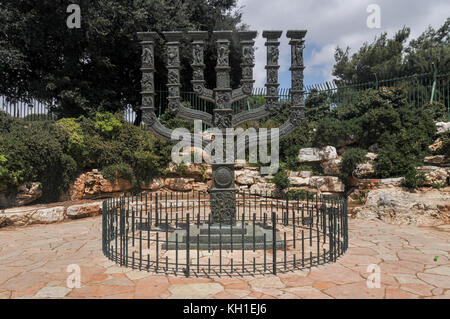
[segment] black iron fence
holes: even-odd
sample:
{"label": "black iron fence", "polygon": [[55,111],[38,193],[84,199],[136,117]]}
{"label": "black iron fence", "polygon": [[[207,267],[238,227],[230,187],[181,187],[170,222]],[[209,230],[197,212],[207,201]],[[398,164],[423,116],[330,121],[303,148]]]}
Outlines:
{"label": "black iron fence", "polygon": [[[348,82],[327,82],[315,85],[305,85],[305,98],[314,91],[327,95],[328,103],[330,107],[347,103],[351,103],[357,97],[356,92],[371,89],[377,89],[383,86],[401,86],[406,89],[408,102],[411,107],[426,107],[434,103],[439,103],[442,105],[443,113],[447,113],[448,122],[450,119],[450,74],[439,74],[435,71],[430,73],[409,75],[402,77],[376,80],[371,82],[358,83]],[[3,97],[0,97],[0,109],[15,117],[24,118],[28,120],[52,120],[57,117],[50,112],[50,104],[37,101],[25,102],[12,102]],[[265,104],[266,88],[254,88],[252,95],[248,98],[241,101],[235,102],[232,106],[234,113],[238,113],[242,111],[256,108]],[[180,92],[181,98],[189,107],[211,113],[214,104],[201,99],[193,92]],[[167,97],[169,92],[162,90],[156,91],[155,102],[157,115],[160,116],[166,111],[168,102]],[[133,123],[136,118],[136,114],[131,106],[127,106],[123,112],[124,117],[128,122]],[[291,97],[290,93],[290,89],[280,88],[278,91],[279,101],[289,101]]]}
{"label": "black iron fence", "polygon": [[190,193],[154,193],[110,199],[103,202],[103,216],[102,245],[104,255],[121,266],[158,273],[190,275],[199,276],[264,274],[291,271],[295,269],[306,269],[318,265],[333,262],[347,250],[348,243],[347,208],[346,199],[307,194],[299,194],[295,197],[289,196],[280,197],[275,194],[242,192],[237,193],[236,210],[236,220],[233,224],[222,222],[212,223],[208,192],[192,192]]}

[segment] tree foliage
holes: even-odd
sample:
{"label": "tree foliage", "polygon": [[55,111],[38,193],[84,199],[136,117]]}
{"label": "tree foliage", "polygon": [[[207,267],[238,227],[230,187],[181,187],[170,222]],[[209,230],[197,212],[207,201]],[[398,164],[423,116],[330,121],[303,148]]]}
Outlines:
{"label": "tree foliage", "polygon": [[[236,5],[236,0],[101,0],[88,0],[71,1],[79,4],[81,9],[81,28],[68,29],[65,21],[69,15],[66,11],[68,3],[64,1],[46,0],[3,0],[0,7],[0,72],[2,80],[0,84],[0,93],[10,98],[35,98],[45,101],[56,101],[55,110],[65,117],[73,117],[90,114],[97,111],[115,111],[123,109],[128,104],[136,108],[140,103],[140,46],[136,35],[138,31],[156,30],[162,37],[162,30],[199,30],[210,31],[220,29],[236,30],[245,26],[240,25],[241,14]],[[155,50],[156,83],[166,83],[165,50],[161,42],[157,42]],[[214,54],[214,48],[210,43],[206,54],[207,76],[212,77]],[[182,75],[189,75],[188,59],[182,59]],[[182,42],[182,56],[190,56],[187,41]],[[188,90],[191,83],[186,76],[183,84]],[[237,65],[238,59],[234,58],[231,65]]]}

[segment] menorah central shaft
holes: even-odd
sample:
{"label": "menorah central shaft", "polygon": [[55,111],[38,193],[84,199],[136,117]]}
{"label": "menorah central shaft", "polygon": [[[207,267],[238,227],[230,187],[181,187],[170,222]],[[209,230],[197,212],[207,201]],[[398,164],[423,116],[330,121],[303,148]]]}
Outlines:
{"label": "menorah central shaft", "polygon": [[[231,138],[234,142],[235,134],[227,130],[247,121],[267,117],[277,112],[280,107],[278,92],[279,41],[282,31],[264,31],[262,35],[266,39],[267,55],[267,80],[266,85],[267,93],[264,105],[255,109],[233,114],[232,103],[250,97],[253,88],[254,42],[257,32],[253,31],[236,32],[242,49],[241,60],[242,75],[240,88],[232,89],[230,83],[230,47],[233,36],[233,31],[213,31],[217,51],[216,78],[217,86],[212,90],[206,87],[204,77],[204,57],[205,41],[209,37],[208,32],[194,31],[185,33],[177,32],[163,32],[167,45],[168,92],[169,110],[180,117],[193,120],[198,119],[222,131],[223,143],[231,139],[226,134],[233,134]],[[212,163],[213,177],[210,195],[211,218],[213,222],[234,223],[236,212],[236,196],[234,162],[236,158],[235,147],[231,150],[223,145],[223,159],[217,159]],[[155,114],[154,97],[154,43],[161,38],[156,32],[140,32],[139,35],[142,46],[142,118],[144,122],[156,135],[168,139],[173,137],[172,131],[161,124]],[[291,47],[291,69],[292,86],[291,91],[292,105],[290,109],[289,120],[279,128],[279,137],[281,138],[289,134],[297,128],[304,118],[303,61],[304,38],[307,32],[303,30],[287,31]],[[186,36],[192,41],[192,62],[193,76],[192,83],[194,91],[201,99],[214,103],[213,115],[181,105],[180,88],[180,40]],[[257,142],[257,138],[249,137],[242,146],[238,143],[237,148],[244,149],[253,142]],[[203,137],[194,134],[193,140],[200,138],[204,143]]]}

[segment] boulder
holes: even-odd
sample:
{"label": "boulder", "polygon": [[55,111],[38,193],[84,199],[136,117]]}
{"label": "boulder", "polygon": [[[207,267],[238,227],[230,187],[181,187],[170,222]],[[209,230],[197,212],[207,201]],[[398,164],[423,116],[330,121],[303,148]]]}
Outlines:
{"label": "boulder", "polygon": [[73,219],[82,218],[84,217],[100,215],[102,211],[102,202],[93,202],[95,203],[82,204],[69,206],[66,211],[66,214],[68,218]]}
{"label": "boulder", "polygon": [[374,169],[373,165],[369,162],[365,163],[362,163],[357,165],[357,166],[353,172],[353,175],[357,178],[365,178],[373,174],[374,174]]}
{"label": "boulder", "polygon": [[64,210],[65,210],[64,206],[55,206],[57,207],[53,207],[42,209],[38,209],[37,211],[30,215],[29,224],[48,224],[53,223],[60,222],[64,220]]}
{"label": "boulder", "polygon": [[331,146],[327,146],[323,148],[304,148],[299,150],[299,155],[298,157],[300,162],[314,162],[329,161],[334,159],[338,157],[337,152],[335,147]]}
{"label": "boulder", "polygon": [[317,162],[321,160],[321,156],[320,151],[322,151],[318,148],[303,148],[299,150],[299,155],[298,157],[300,162]]}
{"label": "boulder", "polygon": [[96,169],[82,174],[73,182],[73,183],[70,187],[69,191],[62,195],[60,199],[61,201],[68,200],[74,200],[95,199],[109,197],[113,193],[123,193],[132,189],[132,185],[130,181],[120,178],[118,178],[112,183],[104,178],[102,174]]}
{"label": "boulder", "polygon": [[430,151],[432,151],[434,153],[438,151],[442,148],[443,144],[442,140],[439,137],[433,144],[428,147]]}
{"label": "boulder", "polygon": [[314,176],[310,178],[310,186],[313,187],[322,192],[344,192],[345,190],[345,186],[339,178],[334,176]]}
{"label": "boulder", "polygon": [[450,122],[438,122],[437,124],[436,122],[437,134],[440,135],[446,133],[448,131],[450,131]]}
{"label": "boulder", "polygon": [[277,189],[276,188],[275,184],[271,183],[255,183],[257,184],[253,184],[250,188],[250,192],[253,193],[258,193],[265,194],[266,192],[269,194],[270,194]]}
{"label": "boulder", "polygon": [[392,187],[387,189],[381,189],[373,190],[369,192],[364,206],[354,209],[356,218],[372,220],[378,219],[388,223],[397,224],[412,224],[426,226],[432,226],[450,222],[450,193],[446,191],[430,190],[414,192],[409,192],[399,187]]}
{"label": "boulder", "polygon": [[24,207],[17,207],[4,210],[0,214],[0,227],[7,226],[23,226],[35,224],[48,224],[53,223],[60,222],[64,220],[64,206],[59,206],[46,208],[42,208],[42,206],[26,206]]}
{"label": "boulder", "polygon": [[425,177],[424,185],[426,186],[430,186],[434,184],[445,184],[447,181],[448,175],[448,171],[446,168],[442,168],[435,166],[422,166],[416,168],[418,172],[424,173]]}
{"label": "boulder", "polygon": [[449,160],[444,156],[446,155],[436,155],[434,156],[428,156],[424,158],[424,163],[428,164],[439,165],[445,164],[449,162]]}
{"label": "boulder", "polygon": [[340,165],[342,161],[342,159],[341,157],[337,157],[337,158],[327,161],[325,161],[321,162],[321,166],[324,174],[331,175],[339,175],[340,173]]}
{"label": "boulder", "polygon": [[142,182],[141,187],[144,190],[153,191],[157,191],[164,187],[164,180],[160,178],[157,178],[148,183]]}
{"label": "boulder", "polygon": [[31,183],[28,183],[21,185],[14,191],[4,190],[0,191],[0,207],[4,208],[20,206],[27,205],[35,201],[41,197],[43,193],[41,183],[35,182]]}
{"label": "boulder", "polygon": [[187,163],[183,165],[178,165],[174,163],[170,163],[167,169],[167,173],[173,176],[182,177],[193,178],[197,181],[203,181],[208,176],[207,170],[211,168],[211,166],[206,164]]}
{"label": "boulder", "polygon": [[236,159],[234,165],[235,169],[241,169],[246,167],[247,166],[246,161],[245,159]]}
{"label": "boulder", "polygon": [[258,171],[245,169],[246,170],[241,170],[235,171],[235,182],[241,185],[251,185],[255,183],[257,179],[261,177]]}
{"label": "boulder", "polygon": [[193,184],[195,180],[196,179],[190,178],[166,178],[164,182],[164,186],[169,189],[173,191],[191,191],[193,188]]}
{"label": "boulder", "polygon": [[305,178],[301,177],[289,177],[289,181],[292,186],[308,186],[310,183],[310,179],[309,177]]}
{"label": "boulder", "polygon": [[312,176],[312,172],[310,171],[290,171],[289,173],[289,177],[297,177],[308,178]]}
{"label": "boulder", "polygon": [[377,156],[378,155],[372,152],[368,152],[365,157],[367,161],[374,161],[376,158]]}

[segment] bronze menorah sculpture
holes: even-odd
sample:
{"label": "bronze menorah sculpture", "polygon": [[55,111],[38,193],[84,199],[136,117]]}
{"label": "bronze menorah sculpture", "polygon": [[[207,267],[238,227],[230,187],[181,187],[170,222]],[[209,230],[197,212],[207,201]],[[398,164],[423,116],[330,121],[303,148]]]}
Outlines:
{"label": "bronze menorah sculpture", "polygon": [[[232,90],[230,83],[230,65],[229,60],[230,46],[233,31],[214,31],[217,48],[217,61],[216,72],[217,86],[214,90],[206,87],[204,77],[204,57],[205,41],[208,37],[208,32],[198,31],[186,32],[162,32],[167,44],[168,94],[168,104],[169,110],[181,118],[193,120],[201,120],[208,125],[223,130],[235,127],[247,121],[260,119],[274,114],[280,107],[278,92],[279,47],[282,31],[265,31],[261,34],[266,39],[267,55],[267,62],[266,66],[267,74],[265,104],[258,108],[234,114],[231,107],[234,102],[247,98],[252,94],[253,87],[254,47],[254,40],[257,35],[257,31],[247,31],[237,32],[242,50],[242,77],[240,87]],[[154,43],[160,36],[155,32],[141,32],[137,34],[141,40],[142,50],[142,120],[154,134],[166,139],[172,139],[172,130],[165,127],[160,123],[155,113],[154,98],[155,94],[154,85]],[[304,38],[306,34],[305,30],[287,31],[286,36],[290,39],[291,53],[291,65],[290,69],[292,81],[291,94],[292,104],[290,111],[289,120],[279,127],[279,138],[283,138],[295,130],[304,119],[303,62]],[[234,222],[236,207],[236,190],[234,186],[234,159],[232,163],[217,162],[212,164],[213,174],[213,183],[210,192],[211,215],[213,222]],[[184,107],[181,103],[180,90],[180,53],[179,49],[180,41],[186,35],[192,42],[193,59],[191,64],[193,71],[192,83],[194,91],[201,99],[214,103],[215,107],[212,114],[205,112]],[[244,148],[253,141],[254,137],[250,137],[237,145],[238,150]],[[193,139],[204,141],[204,137],[198,134],[193,134]]]}

